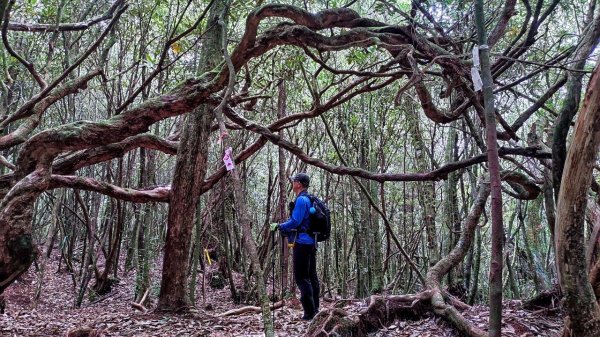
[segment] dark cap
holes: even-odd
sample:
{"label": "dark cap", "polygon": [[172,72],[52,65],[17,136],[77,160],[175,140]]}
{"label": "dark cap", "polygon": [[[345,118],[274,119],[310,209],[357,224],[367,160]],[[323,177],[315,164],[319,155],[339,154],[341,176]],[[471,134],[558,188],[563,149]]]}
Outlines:
{"label": "dark cap", "polygon": [[301,183],[304,187],[309,187],[310,181],[310,180],[309,176],[305,173],[298,173],[294,176],[290,177],[290,179],[293,183],[293,181],[297,181]]}

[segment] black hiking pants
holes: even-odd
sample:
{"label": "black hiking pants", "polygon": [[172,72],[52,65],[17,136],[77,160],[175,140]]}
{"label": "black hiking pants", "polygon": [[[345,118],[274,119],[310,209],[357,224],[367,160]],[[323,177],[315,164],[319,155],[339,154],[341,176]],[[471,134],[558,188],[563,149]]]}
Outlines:
{"label": "black hiking pants", "polygon": [[317,312],[319,308],[319,303],[320,287],[316,269],[316,246],[296,243],[293,250],[293,255],[294,277],[301,294],[300,300],[304,311],[303,319],[311,319]]}

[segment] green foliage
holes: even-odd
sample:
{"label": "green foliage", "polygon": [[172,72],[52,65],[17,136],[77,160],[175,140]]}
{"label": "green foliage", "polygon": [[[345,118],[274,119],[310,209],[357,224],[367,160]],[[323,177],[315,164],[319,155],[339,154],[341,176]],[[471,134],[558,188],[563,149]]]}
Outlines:
{"label": "green foliage", "polygon": [[285,67],[290,69],[293,70],[300,70],[303,64],[306,60],[306,56],[302,53],[291,53],[293,54],[289,56],[285,59],[284,63]]}
{"label": "green foliage", "polygon": [[349,51],[346,57],[346,62],[349,64],[360,64],[366,61],[368,56],[368,50],[367,50],[360,48],[356,48]]}
{"label": "green foliage", "polygon": [[[397,0],[396,3],[399,9],[405,12],[409,12],[410,11],[412,6],[411,1],[412,0]],[[452,1],[450,0],[443,0],[448,3]]]}

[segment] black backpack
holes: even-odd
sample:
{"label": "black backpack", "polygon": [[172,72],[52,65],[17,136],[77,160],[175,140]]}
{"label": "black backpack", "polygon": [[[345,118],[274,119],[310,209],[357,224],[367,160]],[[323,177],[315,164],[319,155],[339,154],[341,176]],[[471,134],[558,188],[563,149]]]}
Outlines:
{"label": "black backpack", "polygon": [[329,239],[331,230],[330,211],[325,203],[314,195],[309,194],[308,197],[311,203],[311,206],[314,207],[315,211],[313,214],[311,211],[309,218],[309,227],[307,231],[311,236],[316,237],[316,241],[319,242],[325,241]]}

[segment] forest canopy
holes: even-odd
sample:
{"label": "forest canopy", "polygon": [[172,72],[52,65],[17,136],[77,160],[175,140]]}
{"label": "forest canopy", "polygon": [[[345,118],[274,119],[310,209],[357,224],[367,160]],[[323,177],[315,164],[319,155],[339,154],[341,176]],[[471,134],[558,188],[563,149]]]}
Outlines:
{"label": "forest canopy", "polygon": [[[159,311],[178,312],[197,306],[198,271],[208,276],[208,258],[217,259],[214,275],[229,287],[233,301],[260,306],[265,334],[273,336],[272,304],[294,294],[288,246],[268,225],[288,219],[288,202],[295,200],[287,177],[303,171],[311,176],[310,190],[327,203],[332,213],[332,237],[318,248],[318,270],[327,298],[367,300],[369,306],[357,321],[331,307],[318,315],[306,335],[339,333],[351,322],[353,336],[375,331],[403,318],[433,314],[444,318],[460,333],[471,336],[501,336],[502,299],[561,299],[565,336],[600,335],[598,238],[600,234],[597,159],[600,127],[596,46],[600,37],[600,14],[595,1],[522,0],[490,1],[327,0],[270,2],[219,0],[128,1],[0,0],[0,84],[0,297],[33,265],[43,280],[44,266],[54,253],[73,276],[73,304],[79,308],[87,298],[110,294],[121,273],[135,272],[134,304]],[[481,329],[461,313],[475,304],[489,305],[489,326]],[[148,272],[161,260],[160,279],[151,279]],[[234,156],[235,169],[225,169],[223,154]],[[243,278],[243,286],[234,282],[234,274]]]}

